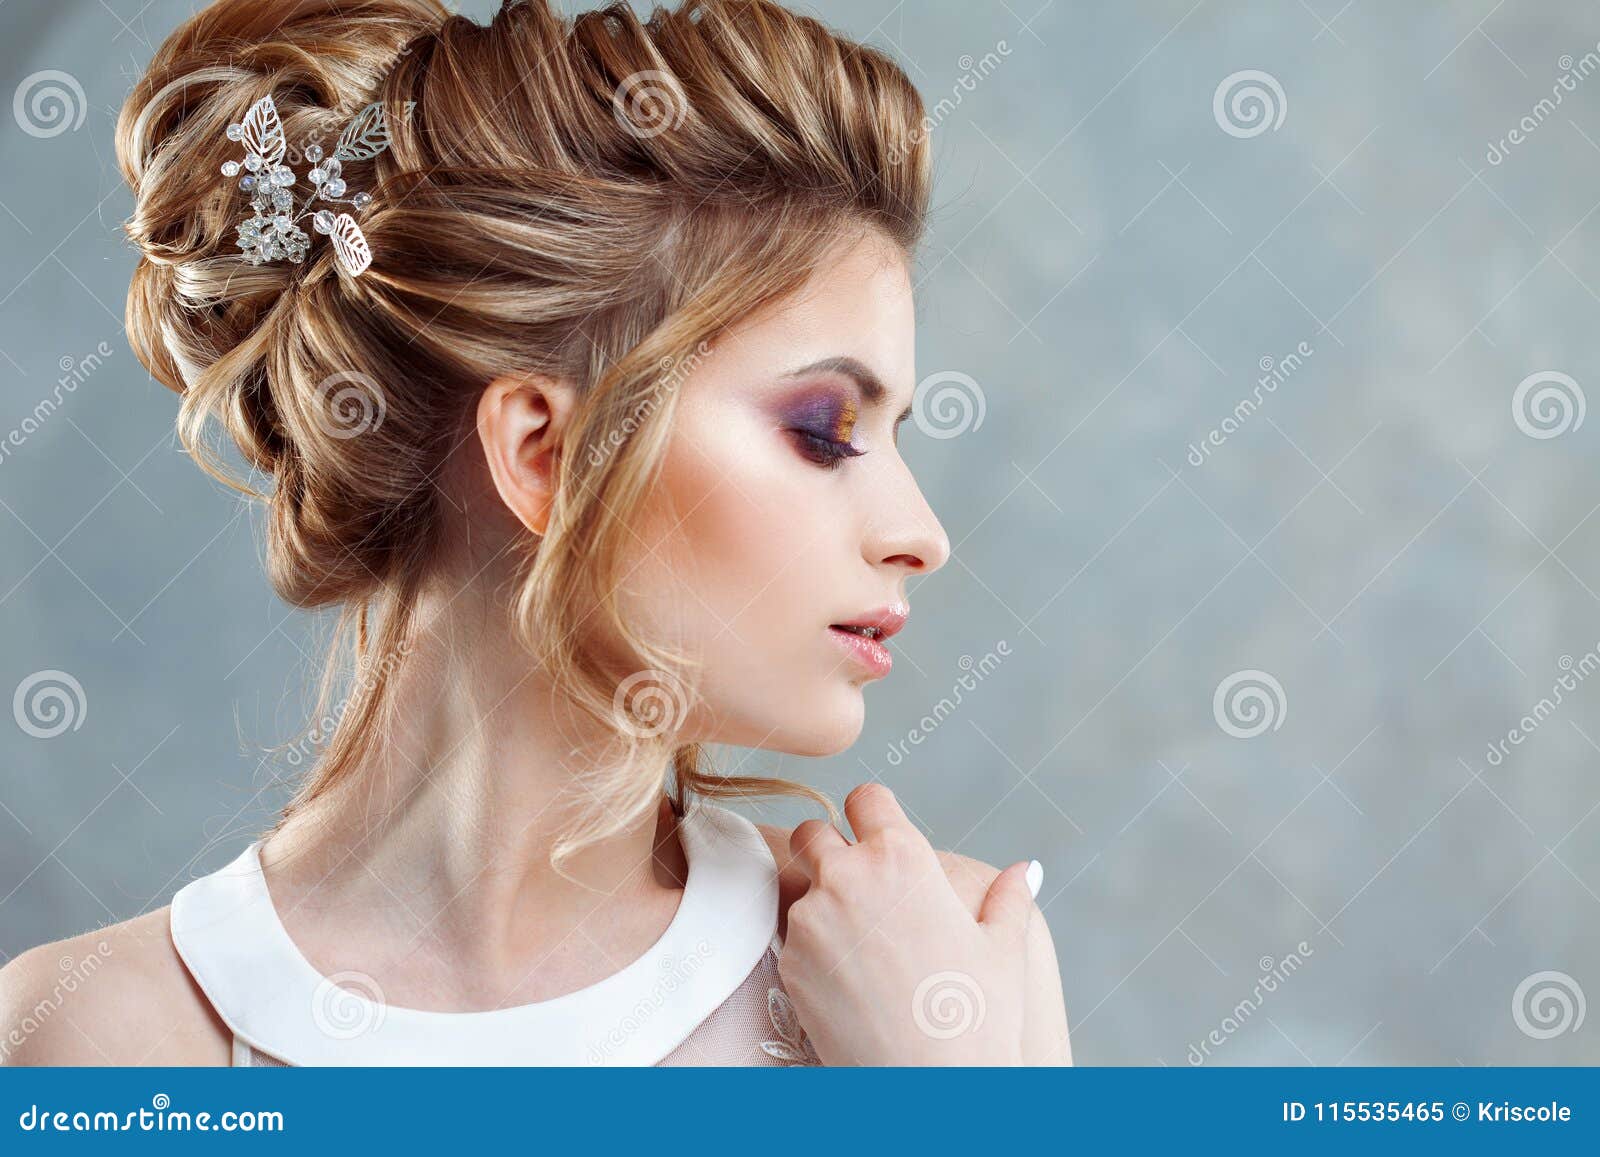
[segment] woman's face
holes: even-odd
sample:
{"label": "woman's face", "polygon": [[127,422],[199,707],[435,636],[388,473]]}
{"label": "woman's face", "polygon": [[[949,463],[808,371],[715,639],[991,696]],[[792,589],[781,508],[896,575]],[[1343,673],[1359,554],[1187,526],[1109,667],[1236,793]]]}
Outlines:
{"label": "woman's face", "polygon": [[873,236],[846,250],[785,304],[722,335],[682,382],[660,487],[642,524],[649,551],[632,560],[623,604],[636,621],[702,661],[700,697],[693,705],[684,739],[823,756],[854,743],[863,722],[863,686],[885,675],[885,648],[834,626],[907,613],[906,579],[938,569],[948,559],[949,541],[896,447],[897,428],[908,414],[915,384],[913,299],[907,267],[894,246]]}

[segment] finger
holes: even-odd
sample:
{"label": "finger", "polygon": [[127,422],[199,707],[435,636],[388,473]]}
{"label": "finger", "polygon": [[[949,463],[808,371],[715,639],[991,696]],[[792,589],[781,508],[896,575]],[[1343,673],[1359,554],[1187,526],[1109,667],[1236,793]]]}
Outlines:
{"label": "finger", "polygon": [[844,836],[831,824],[821,819],[810,819],[797,826],[791,834],[790,850],[796,864],[802,868],[811,879],[817,879],[816,864],[823,853],[849,845]]}
{"label": "finger", "polygon": [[1000,873],[990,885],[979,912],[979,923],[989,927],[1021,933],[1025,929],[1034,907],[1028,878],[1032,862],[1023,861],[1012,865]]}
{"label": "finger", "polygon": [[893,827],[901,827],[917,831],[907,818],[890,789],[882,783],[870,782],[858,786],[849,793],[844,802],[844,813],[858,842],[865,841]]}

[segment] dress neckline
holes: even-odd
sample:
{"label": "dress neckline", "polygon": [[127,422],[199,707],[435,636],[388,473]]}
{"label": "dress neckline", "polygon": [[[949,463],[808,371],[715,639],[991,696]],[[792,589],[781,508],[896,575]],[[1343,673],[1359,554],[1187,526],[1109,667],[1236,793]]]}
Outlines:
{"label": "dress neckline", "polygon": [[258,841],[253,842],[230,864],[187,885],[174,896],[170,912],[171,936],[178,953],[228,1029],[256,1050],[292,1065],[652,1065],[668,1054],[740,986],[768,949],[776,932],[778,894],[776,865],[764,838],[748,818],[699,800],[678,823],[688,869],[677,911],[656,943],[620,970],[583,988],[547,1000],[487,1011],[441,1012],[388,1005],[374,979],[351,971],[324,977],[292,941],[272,902],[261,868]]}

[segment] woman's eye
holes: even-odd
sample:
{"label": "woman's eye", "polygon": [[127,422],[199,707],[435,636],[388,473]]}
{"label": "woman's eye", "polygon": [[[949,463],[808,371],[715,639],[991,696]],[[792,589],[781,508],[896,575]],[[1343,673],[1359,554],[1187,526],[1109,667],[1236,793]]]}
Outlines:
{"label": "woman's eye", "polygon": [[834,469],[846,458],[858,456],[867,452],[854,446],[850,443],[819,436],[806,430],[797,429],[792,432],[797,435],[802,453],[810,460],[828,469]]}

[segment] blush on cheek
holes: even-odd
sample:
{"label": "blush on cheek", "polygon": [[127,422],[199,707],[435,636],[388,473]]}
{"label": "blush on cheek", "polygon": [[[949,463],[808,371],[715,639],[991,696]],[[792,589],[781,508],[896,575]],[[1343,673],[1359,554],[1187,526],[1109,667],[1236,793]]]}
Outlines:
{"label": "blush on cheek", "polygon": [[[778,577],[786,566],[804,568],[800,553],[816,545],[808,529],[816,516],[796,476],[807,467],[789,445],[773,431],[758,431],[747,439],[720,443],[719,452],[687,447],[670,458],[662,489],[682,518],[671,543],[703,585],[701,595],[711,607],[730,605],[735,613]],[[728,597],[713,600],[707,590],[727,593]]]}
{"label": "blush on cheek", "polygon": [[803,621],[814,604],[822,614],[815,582],[804,587],[809,566],[804,554],[823,545],[819,497],[806,492],[805,480],[816,473],[770,423],[730,398],[715,406],[684,397],[657,485],[648,499],[623,571],[634,568],[625,582],[632,621],[713,664],[736,658],[721,649],[742,641],[770,652],[780,624]]}

